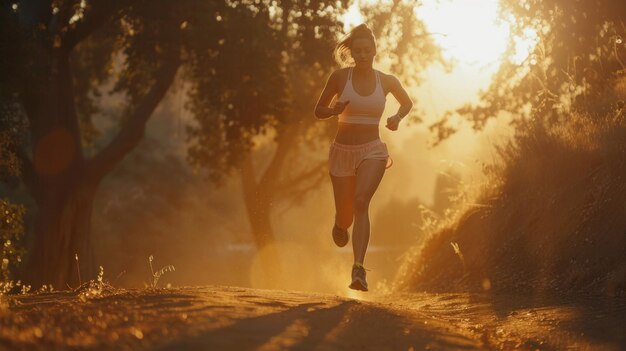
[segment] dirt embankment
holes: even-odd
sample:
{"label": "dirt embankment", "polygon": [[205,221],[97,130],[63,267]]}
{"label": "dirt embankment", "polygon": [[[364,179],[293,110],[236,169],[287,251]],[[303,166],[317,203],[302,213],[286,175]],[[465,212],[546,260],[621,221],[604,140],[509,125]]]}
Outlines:
{"label": "dirt embankment", "polygon": [[230,350],[394,350],[515,349],[542,350],[574,348],[583,349],[619,350],[625,347],[624,333],[626,301],[614,300],[601,304],[588,303],[588,309],[580,309],[580,304],[537,302],[521,297],[498,300],[469,294],[440,294],[362,295],[363,300],[327,294],[211,286],[153,290],[114,290],[97,294],[66,292],[5,297],[0,312],[0,350],[98,349],[107,350]]}
{"label": "dirt embankment", "polygon": [[550,128],[538,122],[519,130],[511,141],[497,149],[498,158],[487,169],[487,181],[473,200],[467,202],[457,215],[426,239],[423,247],[413,252],[405,262],[397,283],[398,287],[410,291],[488,291],[500,293],[524,292],[533,295],[592,294],[610,297],[626,295],[626,222],[624,200],[626,196],[626,184],[623,180],[626,174],[625,151],[626,118],[624,114],[599,118],[573,113],[566,121]]}

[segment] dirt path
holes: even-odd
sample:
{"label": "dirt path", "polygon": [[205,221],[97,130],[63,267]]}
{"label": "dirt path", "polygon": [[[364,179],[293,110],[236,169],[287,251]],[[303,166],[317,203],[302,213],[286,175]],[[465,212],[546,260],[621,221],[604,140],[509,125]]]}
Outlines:
{"label": "dirt path", "polygon": [[522,298],[508,299],[494,303],[494,299],[460,294],[363,295],[368,301],[324,294],[211,286],[155,290],[121,290],[98,294],[61,292],[5,298],[0,314],[0,350],[94,349],[129,350],[417,350],[526,349],[530,350],[567,349],[620,350],[626,345],[624,333],[626,304],[623,300],[612,300],[612,304],[581,309],[567,304],[531,303]]}

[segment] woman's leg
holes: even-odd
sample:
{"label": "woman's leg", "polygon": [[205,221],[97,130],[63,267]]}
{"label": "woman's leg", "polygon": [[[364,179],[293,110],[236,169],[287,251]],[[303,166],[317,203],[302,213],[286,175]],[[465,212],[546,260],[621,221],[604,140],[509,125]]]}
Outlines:
{"label": "woman's leg", "polygon": [[354,257],[354,262],[362,265],[363,263],[369,240],[370,234],[369,208],[370,200],[378,187],[385,171],[386,161],[369,159],[362,162],[357,169],[356,184],[354,199],[354,220],[353,237],[352,241]]}
{"label": "woman's leg", "polygon": [[353,201],[355,192],[356,178],[355,176],[338,177],[332,175],[330,176],[332,182],[334,195],[336,212],[335,219],[335,223],[339,228],[344,229],[349,228],[353,221],[354,212],[353,211]]}

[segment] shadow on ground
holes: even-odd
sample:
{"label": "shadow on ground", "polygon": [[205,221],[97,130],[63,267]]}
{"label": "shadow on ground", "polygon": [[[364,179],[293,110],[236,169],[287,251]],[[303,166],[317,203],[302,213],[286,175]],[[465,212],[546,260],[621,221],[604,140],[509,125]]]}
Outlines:
{"label": "shadow on ground", "polygon": [[201,349],[246,349],[269,350],[280,349],[303,350],[335,350],[340,349],[401,350],[433,348],[438,349],[476,349],[475,343],[463,336],[447,333],[442,333],[414,322],[404,316],[398,315],[386,310],[363,305],[357,301],[345,301],[331,307],[322,306],[316,303],[305,303],[280,312],[239,320],[228,326],[206,332],[191,338],[175,341],[161,348],[162,351]]}

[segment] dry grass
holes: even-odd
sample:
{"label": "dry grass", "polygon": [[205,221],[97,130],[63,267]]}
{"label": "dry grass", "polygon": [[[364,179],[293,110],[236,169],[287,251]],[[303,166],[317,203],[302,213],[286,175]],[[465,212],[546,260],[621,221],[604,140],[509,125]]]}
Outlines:
{"label": "dry grass", "polygon": [[407,290],[463,291],[522,292],[541,294],[589,292],[611,295],[623,293],[626,286],[626,123],[623,111],[603,118],[573,115],[557,127],[548,128],[539,122],[528,123],[510,144],[500,147],[498,161],[488,169],[489,186],[484,186],[474,203],[482,205],[467,205],[454,222],[443,226],[433,233],[421,248],[415,250],[406,260],[396,281],[396,288]]}

